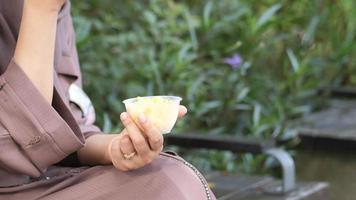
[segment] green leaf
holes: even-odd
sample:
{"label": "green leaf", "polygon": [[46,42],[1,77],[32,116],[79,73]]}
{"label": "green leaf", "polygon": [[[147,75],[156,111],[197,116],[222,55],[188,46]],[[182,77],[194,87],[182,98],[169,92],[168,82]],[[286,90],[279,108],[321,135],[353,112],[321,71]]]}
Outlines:
{"label": "green leaf", "polygon": [[74,21],[75,25],[76,35],[76,39],[77,43],[81,43],[82,42],[88,38],[91,30],[92,24],[89,19],[87,19],[83,17],[75,17],[73,21]]}
{"label": "green leaf", "polygon": [[193,46],[194,49],[196,50],[198,48],[198,44],[196,32],[194,22],[192,17],[189,11],[186,11],[185,13],[185,17],[188,23],[189,31],[191,39]]}
{"label": "green leaf", "polygon": [[288,49],[287,50],[287,54],[290,62],[293,68],[294,72],[298,72],[300,68],[300,66],[298,60],[295,55],[293,51],[294,50]]}
{"label": "green leaf", "polygon": [[201,75],[195,79],[191,85],[188,89],[187,94],[187,99],[190,101],[195,101],[195,97],[198,92],[199,88],[200,90],[202,86],[203,88],[203,84],[207,77],[205,74],[203,74]]}
{"label": "green leaf", "polygon": [[262,14],[260,18],[258,19],[257,24],[257,29],[258,29],[269,21],[282,6],[280,3],[277,3],[272,6]]}
{"label": "green leaf", "polygon": [[203,17],[203,23],[205,28],[209,27],[211,23],[210,20],[210,16],[213,6],[213,5],[212,1],[210,1],[204,6]]}
{"label": "green leaf", "polygon": [[256,127],[259,125],[261,117],[261,114],[262,108],[260,104],[255,104],[253,112],[253,126]]}
{"label": "green leaf", "polygon": [[250,91],[251,90],[247,87],[246,87],[242,89],[239,93],[237,97],[237,101],[241,101],[242,100],[247,96]]}
{"label": "green leaf", "polygon": [[217,100],[213,100],[213,101],[204,102],[201,107],[201,108],[197,113],[198,116],[201,116],[211,111],[212,110],[217,108],[221,106],[222,104],[222,102]]}
{"label": "green leaf", "polygon": [[318,25],[320,21],[320,20],[319,16],[314,16],[310,21],[309,25],[308,26],[307,30],[302,39],[302,43],[304,44],[308,44],[312,43],[312,42],[314,39],[315,33]]}
{"label": "green leaf", "polygon": [[157,18],[155,14],[149,11],[145,11],[143,14],[145,19],[151,24],[155,24],[157,22]]}
{"label": "green leaf", "polygon": [[179,50],[178,55],[178,62],[183,63],[184,60],[188,58],[191,58],[192,51],[191,53],[190,51],[192,47],[193,46],[189,43],[184,45],[183,45],[181,49]]}

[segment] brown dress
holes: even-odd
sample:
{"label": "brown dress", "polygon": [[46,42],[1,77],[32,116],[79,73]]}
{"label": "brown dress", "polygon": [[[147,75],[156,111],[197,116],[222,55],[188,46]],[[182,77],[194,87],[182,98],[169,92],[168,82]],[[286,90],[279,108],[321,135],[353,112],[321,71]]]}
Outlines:
{"label": "brown dress", "polygon": [[74,87],[74,93],[85,99],[85,95],[81,90],[81,76],[75,42],[75,36],[70,13],[70,2],[66,3],[60,12],[57,25],[54,69],[54,92],[52,105],[47,102],[18,65],[12,60],[20,25],[22,12],[23,0],[0,0],[0,7],[0,200],[32,200],[36,199],[53,200],[92,200],[118,199],[123,200],[192,200],[215,199],[207,185],[205,180],[195,168],[176,155],[163,153],[152,163],[140,169],[128,172],[122,172],[109,165],[105,166],[79,166],[75,152],[85,145],[85,140],[95,134],[103,134],[99,128],[93,124],[95,114],[93,109],[84,110],[87,101],[80,102],[76,101],[77,97],[72,97],[70,90]]}

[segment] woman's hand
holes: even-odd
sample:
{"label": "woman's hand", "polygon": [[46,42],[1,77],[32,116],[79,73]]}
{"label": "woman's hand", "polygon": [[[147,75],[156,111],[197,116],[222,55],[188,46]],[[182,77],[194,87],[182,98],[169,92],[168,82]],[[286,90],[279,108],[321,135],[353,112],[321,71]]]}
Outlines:
{"label": "woman's hand", "polygon": [[61,8],[64,4],[67,1],[65,0],[25,0],[24,3],[25,6],[29,6],[36,9],[40,9],[42,11],[50,11],[59,12]]}
{"label": "woman's hand", "polygon": [[181,118],[185,116],[187,112],[187,108],[186,107],[181,105],[179,109],[179,112],[178,117]]}
{"label": "woman's hand", "polygon": [[[142,132],[127,113],[122,113],[120,117],[123,124],[124,124],[125,128],[122,133],[112,140],[109,146],[108,154],[114,166],[119,170],[126,171],[140,168],[152,162],[158,155],[162,151],[163,147],[163,136],[161,132],[143,116],[141,116],[139,120],[144,130]],[[178,117],[183,117],[187,112],[186,106],[181,106],[180,108]]]}
{"label": "woman's hand", "polygon": [[144,130],[142,132],[135,123],[129,116],[126,112],[125,112],[120,115],[121,120],[125,127],[125,128],[120,135],[112,140],[109,146],[109,156],[114,166],[119,170],[126,171],[135,169],[140,168],[152,162],[157,155],[162,151],[163,147],[163,137],[161,132],[152,124],[142,115],[139,120]]}

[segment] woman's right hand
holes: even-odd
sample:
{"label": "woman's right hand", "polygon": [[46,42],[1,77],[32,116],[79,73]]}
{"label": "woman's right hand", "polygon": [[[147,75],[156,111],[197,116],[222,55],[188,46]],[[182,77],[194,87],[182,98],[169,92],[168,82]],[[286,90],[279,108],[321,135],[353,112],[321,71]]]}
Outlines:
{"label": "woman's right hand", "polygon": [[[120,170],[125,171],[137,169],[146,165],[153,161],[159,154],[163,148],[163,136],[161,132],[148,120],[142,114],[139,118],[140,124],[143,129],[142,131],[129,116],[125,111],[120,117],[123,124],[125,128],[119,135],[112,139],[108,147],[106,155],[108,155],[108,158],[115,167]],[[185,116],[187,112],[187,108],[184,106],[180,106],[178,117],[181,118]]]}
{"label": "woman's right hand", "polygon": [[126,171],[140,168],[152,162],[159,154],[163,148],[163,137],[161,132],[151,123],[143,116],[140,117],[140,123],[144,130],[142,131],[140,130],[133,120],[129,117],[127,113],[121,113],[121,120],[125,128],[117,137],[113,139],[108,147],[108,152],[109,158],[114,166],[119,170]]}
{"label": "woman's right hand", "polygon": [[65,3],[68,0],[24,0],[24,5],[26,6],[30,6],[31,8],[38,9],[41,11],[46,11],[53,12],[51,11],[58,12],[59,12],[61,8]]}

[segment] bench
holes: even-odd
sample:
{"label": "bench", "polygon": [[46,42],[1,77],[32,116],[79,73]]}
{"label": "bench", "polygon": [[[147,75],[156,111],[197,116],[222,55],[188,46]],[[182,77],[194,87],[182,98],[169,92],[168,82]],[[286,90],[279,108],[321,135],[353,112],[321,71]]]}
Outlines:
{"label": "bench", "polygon": [[329,187],[327,183],[300,183],[296,184],[295,179],[295,166],[292,158],[285,150],[276,147],[273,141],[264,141],[256,139],[235,138],[224,136],[191,133],[189,134],[169,134],[165,135],[165,144],[177,146],[185,148],[198,148],[222,150],[227,150],[236,153],[244,153],[263,154],[275,158],[280,164],[282,171],[282,180],[277,180],[270,177],[262,177],[248,176],[241,174],[230,174],[215,172],[210,173],[205,175],[209,183],[213,185],[212,189],[219,200],[251,199],[250,200],[267,198],[271,200],[293,199],[296,200],[307,200],[328,199],[328,189]]}

